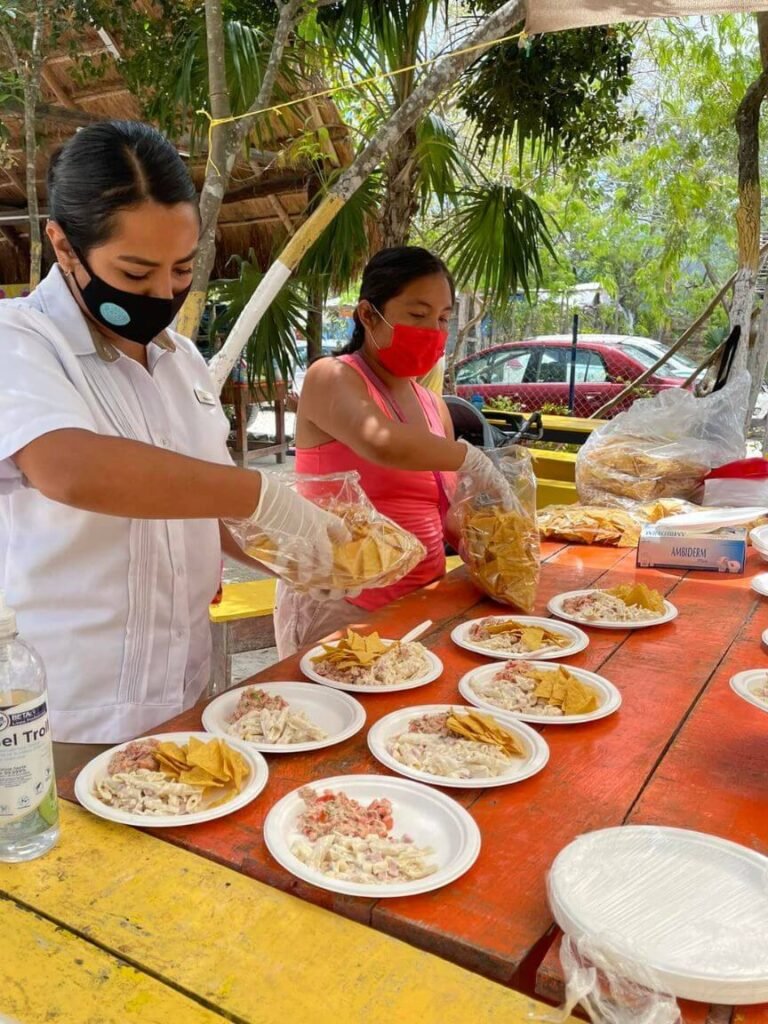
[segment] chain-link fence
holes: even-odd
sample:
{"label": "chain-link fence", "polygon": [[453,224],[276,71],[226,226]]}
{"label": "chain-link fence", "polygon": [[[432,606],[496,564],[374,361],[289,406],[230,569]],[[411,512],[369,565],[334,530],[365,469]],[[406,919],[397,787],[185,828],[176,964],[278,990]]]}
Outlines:
{"label": "chain-link fence", "polygon": [[[574,348],[569,340],[560,336],[529,341],[511,342],[475,354],[461,361],[456,368],[456,391],[460,396],[476,403],[511,411],[532,412],[588,418],[596,415],[657,361],[662,350],[653,340],[604,336],[582,337]],[[624,397],[605,415],[614,416],[628,407],[639,397],[647,397],[664,388],[684,385],[695,366],[683,357],[673,356],[659,371]]]}

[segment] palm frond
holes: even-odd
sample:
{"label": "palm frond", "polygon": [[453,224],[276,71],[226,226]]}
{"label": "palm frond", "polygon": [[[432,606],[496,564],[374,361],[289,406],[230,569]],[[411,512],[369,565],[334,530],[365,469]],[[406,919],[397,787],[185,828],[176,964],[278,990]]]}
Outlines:
{"label": "palm frond", "polygon": [[[298,267],[298,272],[300,276],[320,283],[326,296],[332,291],[337,292],[345,290],[358,276],[362,266],[369,254],[371,229],[382,199],[382,184],[380,176],[372,175],[349,199],[304,256]],[[335,179],[335,174],[326,184],[318,199],[321,199]]]}
{"label": "palm frond", "polygon": [[[268,393],[273,390],[277,381],[291,381],[298,360],[295,332],[304,330],[307,307],[305,291],[296,280],[289,280],[265,312],[249,340],[244,353],[249,383],[263,382]],[[234,255],[229,262],[237,271],[238,277],[211,282],[208,296],[215,306],[221,305],[225,308],[213,318],[211,333],[230,329],[251,297],[264,276],[251,249],[247,259]]]}
{"label": "palm frond", "polygon": [[439,243],[442,254],[452,268],[459,286],[483,294],[488,306],[504,306],[520,288],[530,301],[531,284],[537,286],[541,279],[540,247],[556,257],[545,217],[537,203],[522,190],[492,181],[465,191],[460,206],[449,221]]}
{"label": "palm frond", "polygon": [[464,154],[460,140],[451,126],[437,114],[432,113],[425,116],[416,127],[417,145],[414,155],[418,168],[422,207],[426,207],[433,197],[442,208],[447,201],[454,201],[462,185],[473,178],[474,172]]}

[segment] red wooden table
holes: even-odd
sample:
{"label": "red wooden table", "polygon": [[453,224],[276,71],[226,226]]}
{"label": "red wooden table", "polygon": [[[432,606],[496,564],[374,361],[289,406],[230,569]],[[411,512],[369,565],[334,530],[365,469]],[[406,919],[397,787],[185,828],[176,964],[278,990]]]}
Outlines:
{"label": "red wooden table", "polygon": [[[665,592],[679,608],[679,618],[664,626],[635,632],[590,630],[590,647],[569,661],[608,676],[623,694],[620,712],[602,720],[579,726],[542,728],[551,750],[549,765],[539,775],[507,788],[446,791],[468,808],[482,830],[483,847],[476,865],[452,886],[420,896],[377,901],[332,895],[295,879],[270,858],[262,838],[263,818],[278,798],[305,782],[347,773],[387,773],[368,753],[365,730],[347,742],[317,753],[269,757],[270,780],[261,798],[241,811],[203,826],[156,831],[161,838],[395,936],[518,989],[560,998],[555,929],[546,898],[546,873],[557,852],[580,833],[632,821],[676,825],[716,833],[768,854],[768,716],[737,698],[726,685],[732,672],[768,664],[759,636],[768,625],[768,605],[749,589],[749,578],[763,565],[751,554],[746,576],[726,579],[709,574],[636,570],[634,551],[546,545],[537,613],[544,614],[548,598],[565,590],[639,580]],[[456,682],[466,671],[488,660],[453,646],[449,633],[457,622],[501,610],[474,590],[461,571],[389,607],[368,620],[385,636],[397,636],[427,617],[436,624],[423,641],[442,658],[446,669],[440,680],[412,692],[363,696],[369,726],[385,714],[408,704],[460,702]],[[296,656],[258,675],[258,681],[301,679]],[[172,720],[157,731],[199,728],[202,705]],[[743,1014],[749,1024],[768,1023],[768,1008],[751,1008]],[[686,1006],[686,1020],[705,1020],[707,1008]]]}

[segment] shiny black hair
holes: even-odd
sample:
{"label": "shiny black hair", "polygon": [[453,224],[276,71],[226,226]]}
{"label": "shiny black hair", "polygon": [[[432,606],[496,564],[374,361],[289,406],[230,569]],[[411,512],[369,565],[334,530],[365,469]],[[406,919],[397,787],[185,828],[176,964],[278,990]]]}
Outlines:
{"label": "shiny black hair", "polygon": [[[451,274],[443,261],[427,249],[413,246],[400,246],[382,249],[371,258],[363,272],[359,300],[368,300],[377,310],[382,311],[387,302],[401,293],[413,281],[424,277],[440,274],[445,277],[450,287],[452,303],[455,299],[455,285]],[[356,310],[354,316],[355,327],[350,340],[337,354],[350,354],[362,348],[365,338],[365,330]]]}
{"label": "shiny black hair", "polygon": [[57,222],[76,251],[83,254],[105,242],[112,232],[115,216],[119,211],[148,200],[168,206],[186,202],[197,204],[196,190],[186,166],[173,145],[157,129],[138,121],[109,120],[92,124],[78,131],[51,159],[47,178],[50,219]]}

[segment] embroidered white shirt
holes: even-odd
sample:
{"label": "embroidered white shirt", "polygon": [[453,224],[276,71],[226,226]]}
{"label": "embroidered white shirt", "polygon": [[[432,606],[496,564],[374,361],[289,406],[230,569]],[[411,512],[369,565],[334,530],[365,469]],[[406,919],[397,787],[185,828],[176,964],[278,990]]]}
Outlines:
{"label": "embroidered white shirt", "polygon": [[122,354],[110,362],[97,352],[87,323],[57,266],[48,276],[27,299],[0,301],[0,581],[9,605],[17,610],[19,633],[38,649],[46,665],[53,737],[56,741],[111,744],[143,733],[195,703],[208,682],[210,655],[209,603],[218,588],[221,555],[218,523],[213,520],[138,520],[88,513],[49,500],[25,481],[11,457],[25,445],[52,430],[74,428],[132,439],[217,463],[231,462],[226,446],[229,425],[217,397],[205,362],[189,339],[167,332],[176,347],[149,344],[147,369]]}

